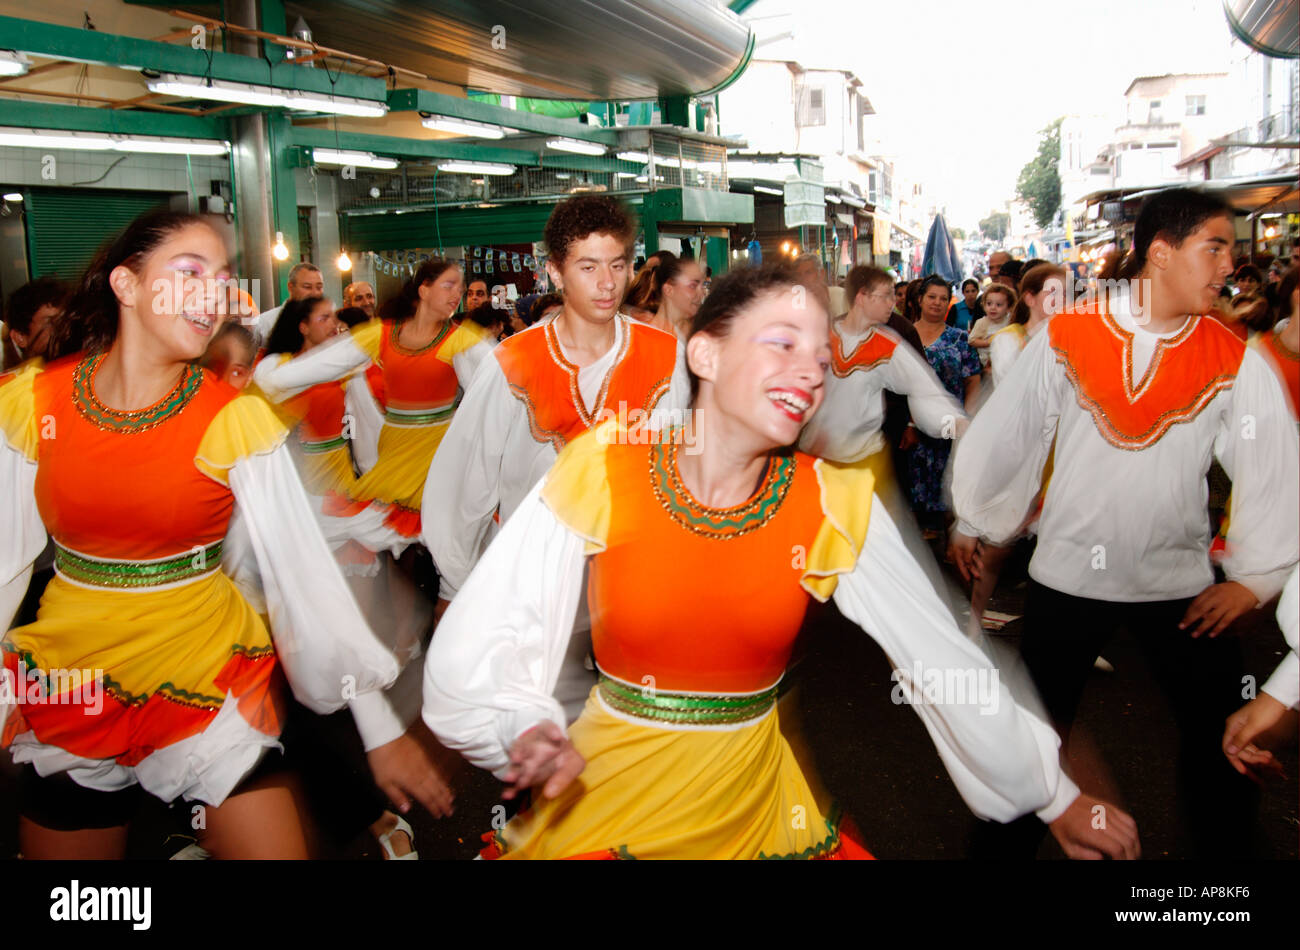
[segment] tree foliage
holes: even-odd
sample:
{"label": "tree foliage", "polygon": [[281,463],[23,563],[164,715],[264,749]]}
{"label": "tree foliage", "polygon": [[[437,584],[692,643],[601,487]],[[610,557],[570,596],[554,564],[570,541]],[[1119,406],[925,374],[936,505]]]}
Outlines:
{"label": "tree foliage", "polygon": [[1059,175],[1060,129],[1063,120],[1059,118],[1041,131],[1037,155],[1021,169],[1016,188],[1016,195],[1030,207],[1038,227],[1042,228],[1048,226],[1061,206],[1061,184]]}
{"label": "tree foliage", "polygon": [[1006,237],[1010,227],[1010,214],[1005,212],[992,212],[989,216],[979,221],[980,232],[988,239],[996,242],[1001,241]]}

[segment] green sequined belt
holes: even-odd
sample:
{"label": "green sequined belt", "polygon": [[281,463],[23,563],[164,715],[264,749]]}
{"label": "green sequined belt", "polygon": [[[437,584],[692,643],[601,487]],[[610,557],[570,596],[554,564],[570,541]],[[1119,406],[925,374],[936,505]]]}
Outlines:
{"label": "green sequined belt", "polygon": [[678,693],[631,685],[600,673],[598,685],[599,695],[610,708],[622,714],[656,723],[690,726],[721,726],[746,724],[760,719],[768,713],[777,702],[777,685],[757,693],[733,694],[704,694]]}
{"label": "green sequined belt", "polygon": [[415,427],[432,426],[450,421],[460,400],[441,408],[426,410],[402,410],[389,407],[385,412],[385,421],[396,426]]}
{"label": "green sequined belt", "polygon": [[324,454],[345,447],[348,442],[341,434],[339,437],[318,441],[303,441],[300,443],[302,451],[306,454]]}
{"label": "green sequined belt", "polygon": [[57,571],[72,580],[92,586],[110,588],[148,588],[196,579],[220,570],[223,542],[218,541],[182,554],[158,560],[134,561],[107,560],[95,558],[64,548],[56,543],[55,564]]}

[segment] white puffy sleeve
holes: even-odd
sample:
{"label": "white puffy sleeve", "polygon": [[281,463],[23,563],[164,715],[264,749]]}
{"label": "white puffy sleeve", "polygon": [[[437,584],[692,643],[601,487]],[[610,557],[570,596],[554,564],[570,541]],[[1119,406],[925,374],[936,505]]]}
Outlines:
{"label": "white puffy sleeve", "polygon": [[491,357],[496,341],[485,335],[480,341],[467,348],[455,353],[452,358],[452,365],[462,389],[468,390],[480,367]]}
{"label": "white puffy sleeve", "polygon": [[955,438],[965,430],[968,418],[963,408],[941,384],[930,365],[909,345],[900,339],[885,368],[885,389],[907,397],[909,411],[918,428],[932,438]]}
{"label": "white puffy sleeve", "polygon": [[422,510],[439,512],[439,517],[422,519],[422,539],[433,558],[440,576],[440,596],[451,601],[463,586],[477,560],[492,523],[492,516],[500,501],[501,470],[511,423],[521,404],[512,394],[498,360],[491,358],[482,363],[433,458],[424,488]]}
{"label": "white puffy sleeve", "polygon": [[0,520],[6,525],[0,543],[0,619],[7,630],[24,599],[32,574],[33,564],[44,548],[47,540],[46,533],[35,502],[34,489],[37,465],[0,439]]}
{"label": "white puffy sleeve", "polygon": [[200,471],[231,488],[238,514],[229,532],[230,551],[223,554],[223,565],[241,590],[261,599],[253,604],[267,615],[277,654],[296,698],[311,710],[324,715],[350,703],[367,750],[392,740],[405,729],[395,727],[397,716],[382,693],[399,675],[400,665],[391,651],[376,638],[360,612],[323,537],[284,440],[285,430],[267,402],[247,393],[234,399],[217,414],[201,441],[195,462]]}
{"label": "white puffy sleeve", "polygon": [[358,470],[363,474],[373,468],[378,459],[378,444],[384,421],[384,415],[371,390],[365,373],[356,373],[348,379],[345,390],[345,410],[352,424],[350,442],[354,461]]}
{"label": "white puffy sleeve", "polygon": [[1039,489],[1043,468],[1050,450],[1060,410],[1057,386],[1059,373],[1046,331],[1030,341],[1010,372],[975,417],[954,452],[951,464],[953,505],[961,533],[981,537],[995,544],[1005,544],[1016,536]]}
{"label": "white puffy sleeve", "polygon": [[963,635],[909,551],[879,498],[873,504],[863,550],[852,572],[841,576],[833,598],[840,611],[875,639],[894,666],[895,696],[912,704],[927,729],[957,789],[973,812],[982,818],[1006,822],[1032,811],[1048,824],[1060,816],[1079,794],[1078,786],[1061,770],[1058,759],[1059,737],[1050,725],[1017,703],[984,653]]}
{"label": "white puffy sleeve", "polygon": [[[321,383],[344,379],[369,363],[377,347],[382,324],[377,319],[358,326],[353,333],[343,334],[328,342],[315,347],[306,353],[283,362],[270,358],[263,359],[254,370],[253,381],[272,402],[279,403]],[[372,339],[375,343],[373,348],[368,345]]]}
{"label": "white puffy sleeve", "polygon": [[1297,654],[1300,649],[1300,571],[1293,569],[1282,593],[1277,611],[1277,619],[1290,651],[1283,659],[1263,687],[1264,691],[1289,708],[1294,709],[1300,706],[1300,658]]}
{"label": "white puffy sleeve", "polygon": [[1232,390],[1230,408],[1216,440],[1215,453],[1232,482],[1224,571],[1228,579],[1245,585],[1262,604],[1279,593],[1300,556],[1300,493],[1295,489],[1300,478],[1300,448],[1296,427],[1277,377],[1254,349],[1246,350]]}
{"label": "white puffy sleeve", "polygon": [[425,662],[423,720],[445,745],[462,753],[473,764],[500,776],[508,765],[508,751],[520,734],[545,719],[565,729],[565,711],[552,695],[565,662],[584,578],[584,540],[560,523],[540,498],[541,483],[531,490],[486,551],[439,624]]}
{"label": "white puffy sleeve", "polygon": [[[30,363],[0,381],[0,630],[8,629],[24,598],[31,578],[33,564],[46,545],[47,537],[35,500],[36,461],[40,434],[35,416],[33,393],[34,380],[40,371],[40,363]],[[4,715],[0,709],[0,723]]]}
{"label": "white puffy sleeve", "polygon": [[988,350],[994,385],[1001,385],[1021,353],[1021,339],[1015,332],[996,333],[991,338]]}

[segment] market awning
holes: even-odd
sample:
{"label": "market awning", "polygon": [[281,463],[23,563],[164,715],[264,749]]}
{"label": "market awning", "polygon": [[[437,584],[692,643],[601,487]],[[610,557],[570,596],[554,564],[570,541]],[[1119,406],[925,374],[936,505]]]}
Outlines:
{"label": "market awning", "polygon": [[1282,58],[1300,58],[1300,19],[1297,15],[1297,0],[1224,0],[1224,11],[1232,31],[1244,42],[1265,55]]}
{"label": "market awning", "polygon": [[473,4],[448,0],[286,0],[284,7],[288,24],[302,16],[315,41],[406,68],[463,88],[510,95],[571,100],[640,100],[707,93],[732,83],[747,65],[755,44],[749,25],[725,7],[710,0],[541,0],[525,3],[503,0],[474,0]]}

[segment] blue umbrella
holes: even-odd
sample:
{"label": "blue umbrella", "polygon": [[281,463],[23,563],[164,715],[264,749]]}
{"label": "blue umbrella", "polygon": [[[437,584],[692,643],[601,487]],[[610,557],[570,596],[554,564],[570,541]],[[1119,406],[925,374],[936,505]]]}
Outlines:
{"label": "blue umbrella", "polygon": [[930,229],[925,247],[921,274],[937,274],[953,285],[962,280],[963,270],[952,239],[942,215],[937,215]]}

